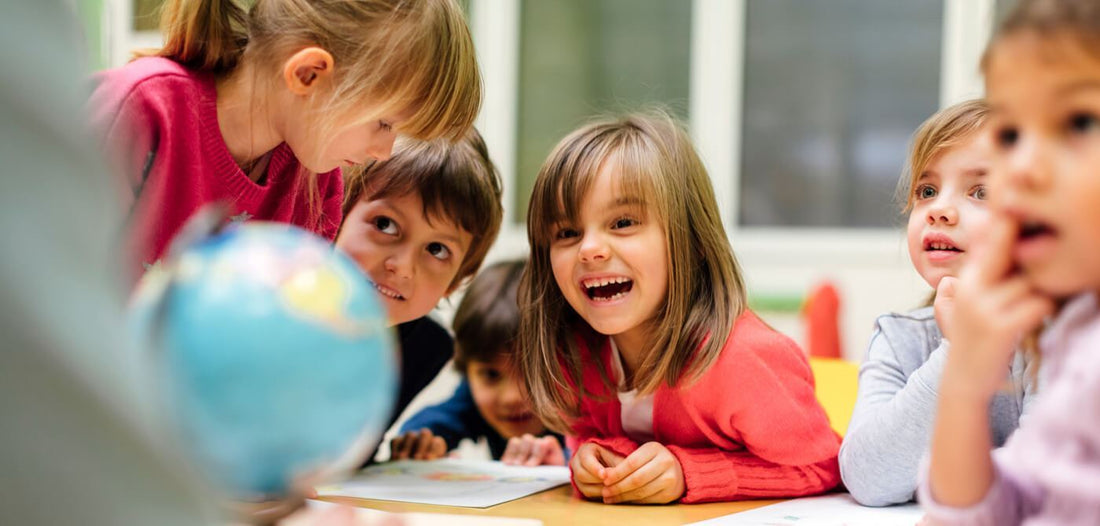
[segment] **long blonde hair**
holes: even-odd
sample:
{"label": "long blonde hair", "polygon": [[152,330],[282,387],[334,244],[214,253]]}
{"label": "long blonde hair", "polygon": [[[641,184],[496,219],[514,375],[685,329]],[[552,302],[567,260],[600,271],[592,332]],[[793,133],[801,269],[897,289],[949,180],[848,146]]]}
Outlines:
{"label": "long blonde hair", "polygon": [[248,9],[233,0],[169,0],[162,8],[161,27],[166,43],[162,49],[137,52],[137,56],[155,55],[169,58],[192,68],[226,76],[246,60],[258,68],[271,68],[304,46],[320,46],[332,55],[334,62],[334,85],[323,111],[334,120],[353,113],[367,102],[381,112],[410,108],[414,113],[401,127],[404,134],[424,141],[443,136],[457,141],[471,127],[480,107],[482,88],[472,40],[460,7],[452,0],[258,0]]}
{"label": "long blonde hair", "polygon": [[[440,137],[458,141],[472,125],[482,102],[480,76],[471,37],[462,12],[453,0],[257,0],[246,7],[235,0],[169,0],[162,6],[160,25],[166,44],[160,49],[135,51],[134,56],[163,56],[196,70],[208,71],[223,79],[247,62],[257,79],[278,79],[278,64],[305,46],[319,46],[333,56],[333,84],[317,99],[320,116],[313,137],[331,137],[340,123],[368,106],[375,112],[364,120],[399,111],[413,112],[401,126],[399,133],[426,141]],[[310,213],[317,216],[318,226],[327,219],[316,214],[321,206],[317,180],[303,165],[298,171],[307,178],[304,190]]]}
{"label": "long blonde hair", "polygon": [[[635,386],[641,394],[654,392],[661,384],[673,386],[685,378],[694,379],[715,361],[737,317],[746,309],[745,289],[740,269],[725,233],[709,177],[684,128],[665,112],[653,112],[594,122],[576,130],[561,140],[541,167],[533,191],[527,222],[531,251],[527,270],[522,277],[519,294],[522,315],[517,355],[534,408],[549,427],[568,433],[581,397],[589,395],[580,384],[583,363],[595,362],[608,389],[612,385],[599,357],[599,336],[569,305],[557,286],[549,258],[554,225],[560,220],[577,220],[581,202],[605,162],[615,162],[623,190],[642,199],[664,226],[668,252],[663,255],[670,270],[667,297],[656,316],[659,321],[641,364],[635,374]],[[586,338],[588,354],[582,356],[576,337]]]}

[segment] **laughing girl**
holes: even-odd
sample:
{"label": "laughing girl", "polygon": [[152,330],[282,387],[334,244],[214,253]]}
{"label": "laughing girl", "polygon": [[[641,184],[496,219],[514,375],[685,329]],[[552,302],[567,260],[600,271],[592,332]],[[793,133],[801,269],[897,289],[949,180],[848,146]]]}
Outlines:
{"label": "laughing girl", "polygon": [[527,222],[532,255],[521,285],[520,363],[534,407],[550,427],[572,436],[570,466],[575,490],[584,497],[610,503],[697,502],[810,495],[830,490],[840,482],[837,454],[839,442],[814,394],[814,382],[806,357],[794,342],[770,328],[746,307],[744,282],[722,224],[708,175],[682,127],[666,114],[653,114],[596,122],[565,136],[543,165],[536,181]]}

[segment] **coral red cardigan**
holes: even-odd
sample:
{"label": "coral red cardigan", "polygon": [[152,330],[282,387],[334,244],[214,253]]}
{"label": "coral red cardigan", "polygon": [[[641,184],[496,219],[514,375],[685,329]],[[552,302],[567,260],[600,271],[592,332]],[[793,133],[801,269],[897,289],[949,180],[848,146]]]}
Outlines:
{"label": "coral red cardigan", "polygon": [[[672,388],[662,385],[654,394],[653,431],[656,441],[666,446],[678,458],[684,474],[686,490],[680,501],[686,503],[811,495],[828,491],[841,483],[837,458],[841,438],[831,429],[827,416],[814,395],[814,380],[807,360],[796,343],[764,324],[755,314],[747,311],[738,318],[718,358],[698,380]],[[581,374],[587,391],[598,396],[582,399],[579,418],[573,423],[576,436],[569,439],[572,451],[585,442],[593,442],[626,457],[641,445],[628,438],[622,428],[619,401],[614,391],[603,384],[595,364],[588,363]],[[599,355],[608,374],[613,376],[609,340],[603,337]],[[591,355],[581,341],[582,357]]]}

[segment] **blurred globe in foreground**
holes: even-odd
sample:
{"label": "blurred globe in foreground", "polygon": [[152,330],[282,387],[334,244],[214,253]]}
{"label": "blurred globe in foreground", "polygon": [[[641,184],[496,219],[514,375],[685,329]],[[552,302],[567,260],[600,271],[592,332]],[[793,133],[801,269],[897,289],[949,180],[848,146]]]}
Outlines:
{"label": "blurred globe in foreground", "polygon": [[327,473],[359,465],[362,454],[380,438],[392,410],[396,388],[396,359],[383,308],[353,262],[321,238],[285,224],[249,222],[193,242],[173,258],[150,269],[139,284],[132,304],[131,321],[161,359],[169,407],[176,415],[185,442],[205,472],[240,498],[279,498],[297,487],[320,482]]}

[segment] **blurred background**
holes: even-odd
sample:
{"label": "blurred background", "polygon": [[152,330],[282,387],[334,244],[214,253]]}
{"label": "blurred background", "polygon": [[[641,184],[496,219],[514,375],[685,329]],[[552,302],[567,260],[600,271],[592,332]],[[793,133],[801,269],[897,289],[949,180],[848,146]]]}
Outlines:
{"label": "blurred background", "polygon": [[[930,291],[909,263],[895,191],[912,131],[937,109],[983,93],[978,63],[993,26],[1011,7],[1015,0],[460,0],[470,20],[486,88],[479,125],[504,181],[506,224],[487,262],[527,254],[525,219],[529,193],[539,165],[559,138],[594,115],[660,103],[686,121],[712,178],[730,240],[746,274],[751,303],[767,321],[806,346],[807,326],[799,314],[809,292],[827,282],[838,292],[839,354],[854,362],[860,361],[876,315],[919,307]],[[159,46],[157,0],[81,0],[76,5],[85,23],[94,67],[123,65],[133,48]],[[430,401],[449,395],[454,378],[442,378],[422,397]],[[448,323],[459,294],[439,307],[438,318]]]}

